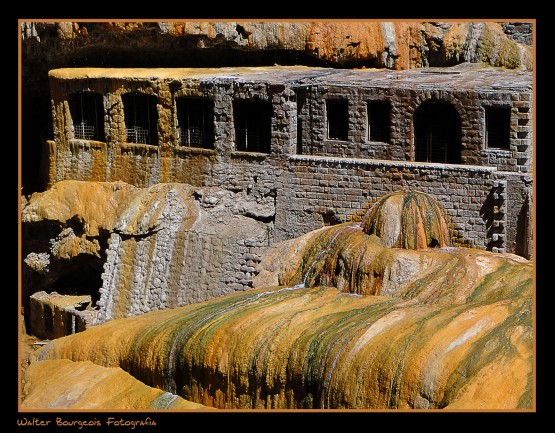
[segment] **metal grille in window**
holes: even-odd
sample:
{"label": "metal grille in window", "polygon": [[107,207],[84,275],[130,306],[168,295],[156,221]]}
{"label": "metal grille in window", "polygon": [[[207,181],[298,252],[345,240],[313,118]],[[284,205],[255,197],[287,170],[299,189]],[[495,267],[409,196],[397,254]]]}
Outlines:
{"label": "metal grille in window", "polygon": [[240,100],[234,102],[233,107],[236,144],[236,149],[242,151],[266,153],[270,153],[271,149],[271,129],[272,107],[269,102],[261,101],[254,101]]}
{"label": "metal grille in window", "polygon": [[179,144],[183,146],[205,148],[213,148],[214,139],[213,130],[214,106],[213,101],[207,99],[179,98],[176,100],[177,118],[178,125],[177,127]]}
{"label": "metal grille in window", "polygon": [[126,94],[122,96],[124,107],[126,142],[133,143],[151,144],[155,145],[158,144],[157,129],[157,98],[153,96],[137,94]]}
{"label": "metal grille in window", "polygon": [[345,141],[348,139],[348,100],[326,100],[326,110],[327,122],[328,138]]}
{"label": "metal grille in window", "polygon": [[390,105],[389,101],[368,101],[368,108],[369,130],[369,137],[370,141],[383,142],[388,143],[390,140]]}
{"label": "metal grille in window", "polygon": [[149,129],[139,126],[135,125],[130,127],[126,128],[126,141],[130,143],[139,143],[150,144],[150,133]]}
{"label": "metal grille in window", "polygon": [[488,148],[509,149],[510,139],[510,108],[504,107],[485,107],[486,133],[486,145]]}
{"label": "metal grille in window", "polygon": [[96,127],[83,122],[82,123],[74,124],[74,136],[79,139],[94,140],[96,136]]}
{"label": "metal grille in window", "polygon": [[69,95],[69,105],[73,126],[74,138],[79,139],[104,141],[104,112],[103,108],[102,95],[92,92],[80,92]]}

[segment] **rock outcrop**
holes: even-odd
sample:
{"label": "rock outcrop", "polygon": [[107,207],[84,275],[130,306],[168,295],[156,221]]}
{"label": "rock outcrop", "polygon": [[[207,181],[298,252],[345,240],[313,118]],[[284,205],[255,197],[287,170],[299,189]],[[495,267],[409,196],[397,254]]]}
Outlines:
{"label": "rock outcrop", "polygon": [[[217,188],[196,188],[183,184],[160,184],[142,189],[120,182],[105,183],[97,182],[61,181],[45,192],[34,194],[22,210],[24,246],[23,293],[29,317],[28,298],[37,291],[57,292],[61,295],[90,295],[96,315],[95,323],[163,308],[169,308],[202,301],[228,293],[252,288],[252,278],[263,251],[268,245],[275,211],[272,198],[268,201],[241,193],[235,193]],[[38,322],[26,316],[27,325]],[[39,321],[48,316],[46,311]]]}
{"label": "rock outcrop", "polygon": [[327,227],[273,247],[260,264],[255,289],[172,310],[155,311],[132,318],[116,320],[52,342],[38,353],[37,360],[66,359],[91,362],[106,367],[119,367],[149,385],[211,407],[249,409],[253,408],[460,409],[525,409],[533,406],[533,336],[532,263],[518,256],[452,247],[414,250],[388,247],[375,234],[367,235],[357,223]]}
{"label": "rock outcrop", "polygon": [[[191,50],[211,56],[210,50],[216,50],[224,57],[219,60],[232,61],[233,52],[249,52],[280,51],[284,61],[290,62],[295,58],[302,63],[308,59],[338,66],[361,65],[399,69],[432,66],[447,66],[464,62],[483,62],[491,65],[512,68],[531,67],[531,51],[528,45],[509,38],[504,32],[504,27],[512,37],[516,27],[493,22],[399,22],[355,21],[224,22],[34,22],[22,23],[22,37],[28,53],[39,54],[44,45],[46,60],[65,58],[70,54],[77,58],[87,54],[97,53],[101,46],[105,52],[127,54],[134,52],[141,46],[155,59],[153,51],[159,51],[160,55],[171,47]],[[300,53],[303,57],[293,57],[290,53]],[[57,50],[49,50],[56,45]]]}

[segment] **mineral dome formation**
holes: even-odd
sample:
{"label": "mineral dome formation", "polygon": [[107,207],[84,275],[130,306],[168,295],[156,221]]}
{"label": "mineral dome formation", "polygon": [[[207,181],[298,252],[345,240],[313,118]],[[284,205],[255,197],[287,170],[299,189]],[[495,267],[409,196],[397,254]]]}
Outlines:
{"label": "mineral dome formation", "polygon": [[[203,302],[117,319],[50,342],[38,354],[28,370],[27,382],[40,381],[40,364],[70,360],[77,364],[92,362],[96,368],[120,368],[148,386],[195,403],[217,408],[414,409],[524,409],[533,407],[533,369],[532,262],[515,255],[449,246],[448,226],[440,206],[431,196],[413,191],[393,194],[377,202],[360,221],[328,226],[269,248],[257,267],[252,289],[234,293]],[[62,396],[67,394],[75,377],[68,373],[51,392]],[[46,403],[35,395],[43,390],[29,386],[26,399],[35,409]],[[51,396],[48,407],[56,407]]]}

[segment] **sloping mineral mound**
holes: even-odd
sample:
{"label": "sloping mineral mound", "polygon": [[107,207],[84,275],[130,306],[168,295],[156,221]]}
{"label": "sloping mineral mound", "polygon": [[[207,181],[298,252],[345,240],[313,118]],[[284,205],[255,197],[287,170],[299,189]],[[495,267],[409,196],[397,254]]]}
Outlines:
{"label": "sloping mineral mound", "polygon": [[219,408],[314,408],[381,409],[385,408],[497,409],[531,408],[533,404],[533,336],[532,263],[517,256],[460,248],[442,247],[419,249],[388,248],[382,239],[361,229],[360,224],[343,224],[322,229],[277,245],[264,257],[255,282],[257,289],[171,310],[156,311],[131,318],[116,320],[52,342],[38,353],[38,360],[55,359],[86,360],[105,367],[119,367],[150,386],[159,388],[197,403]]}
{"label": "sloping mineral mound", "polygon": [[33,363],[26,372],[24,392],[26,396],[22,404],[22,409],[90,409],[119,410],[140,409],[144,410],[155,409],[189,410],[206,409],[204,406],[184,400],[178,396],[156,389],[147,386],[119,368],[107,368],[96,365],[88,361],[84,362],[74,362],[67,360],[49,360],[41,362]]}

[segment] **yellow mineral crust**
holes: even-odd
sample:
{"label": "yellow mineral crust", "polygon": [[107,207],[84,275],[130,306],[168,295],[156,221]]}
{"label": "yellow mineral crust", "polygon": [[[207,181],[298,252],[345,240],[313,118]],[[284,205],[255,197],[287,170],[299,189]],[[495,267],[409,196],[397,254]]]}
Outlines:
{"label": "yellow mineral crust", "polygon": [[141,190],[124,182],[106,182],[62,181],[57,183],[48,191],[41,193],[35,193],[27,206],[22,209],[22,219],[23,223],[43,220],[68,221],[77,216],[84,221],[84,228],[87,235],[92,236],[98,236],[99,228],[110,229],[115,224],[117,217],[117,210],[131,194]]}
{"label": "yellow mineral crust", "polygon": [[25,386],[23,391],[26,396],[22,404],[22,408],[27,410],[44,409],[80,409],[119,410],[140,409],[145,410],[158,409],[187,410],[210,409],[198,404],[187,401],[179,397],[145,385],[120,368],[105,368],[87,361],[83,362],[74,362],[67,360],[48,360],[31,364],[25,373]]}
{"label": "yellow mineral crust", "polygon": [[[339,65],[347,61],[374,59],[380,65],[399,70],[426,66],[431,56],[445,64],[452,64],[456,62],[482,62],[509,68],[522,67],[532,68],[532,48],[516,42],[506,36],[498,22],[442,22],[346,20],[324,20],[312,21],[300,20],[294,21],[243,21],[239,22],[211,21],[202,22],[182,21],[151,23],[137,22],[107,22],[98,24],[114,34],[142,32],[146,24],[153,31],[153,24],[162,33],[170,36],[195,38],[198,49],[213,47],[238,47],[252,51],[277,50],[292,50],[305,53],[310,56]],[[84,23],[58,23],[58,36],[62,39],[86,39],[88,32]]]}
{"label": "yellow mineral crust", "polygon": [[[268,408],[423,409],[530,409],[533,403],[532,267],[528,261],[481,251],[464,250],[457,255],[457,248],[446,251],[425,251],[386,249],[373,237],[356,230],[346,230],[350,236],[364,237],[377,250],[387,250],[395,263],[396,253],[431,256],[442,270],[455,256],[454,275],[422,269],[405,284],[410,290],[400,290],[398,294],[361,296],[325,286],[306,288],[298,286],[263,288],[233,294],[203,303],[116,320],[55,341],[41,350],[36,359],[67,359],[92,362],[107,367],[121,367],[146,384],[175,393],[186,399],[212,407],[236,409]],[[469,270],[478,273],[457,286],[433,283],[459,275],[470,255],[480,264]],[[318,234],[341,240],[341,226],[321,230]],[[420,273],[431,288],[415,289]]]}
{"label": "yellow mineral crust", "polygon": [[[533,372],[532,263],[516,255],[447,246],[444,218],[429,197],[406,193],[405,206],[396,194],[393,201],[378,202],[361,223],[346,223],[327,227],[270,247],[260,263],[254,290],[239,292],[205,302],[115,320],[54,341],[37,353],[35,361],[62,359],[91,362],[102,367],[120,367],[145,384],[210,407],[233,409],[277,408],[416,409],[530,409],[533,405]],[[127,211],[120,214],[119,230],[143,231],[162,218],[156,198],[165,186],[156,186],[127,200]],[[368,230],[385,215],[384,224],[398,225],[400,230]],[[395,244],[407,248],[387,247],[392,231]],[[413,243],[414,238],[411,226],[424,233]],[[435,248],[418,248],[436,238]]]}

